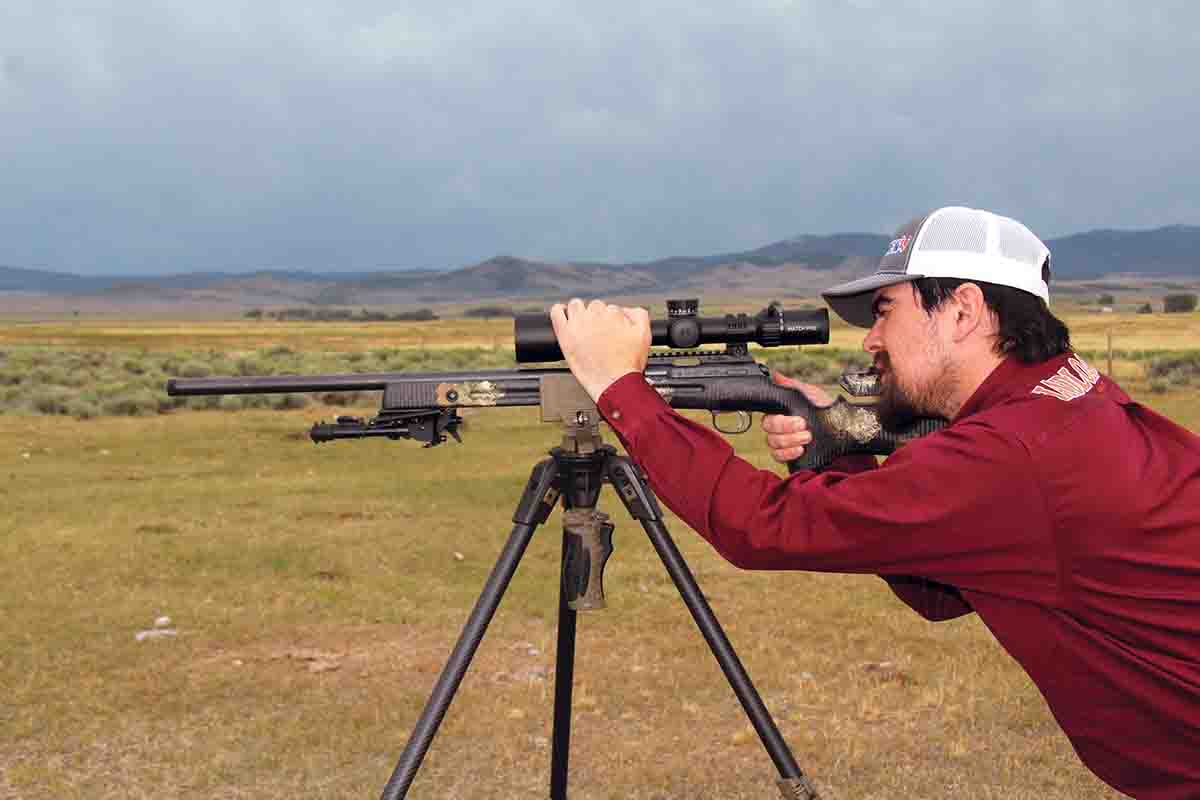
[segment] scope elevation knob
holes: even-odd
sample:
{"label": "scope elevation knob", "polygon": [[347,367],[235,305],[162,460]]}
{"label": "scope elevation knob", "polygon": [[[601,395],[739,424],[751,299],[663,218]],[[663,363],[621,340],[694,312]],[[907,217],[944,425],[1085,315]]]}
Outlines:
{"label": "scope elevation knob", "polygon": [[691,299],[682,299],[666,300],[668,318],[674,319],[675,318],[689,316],[698,316],[699,301],[696,297]]}

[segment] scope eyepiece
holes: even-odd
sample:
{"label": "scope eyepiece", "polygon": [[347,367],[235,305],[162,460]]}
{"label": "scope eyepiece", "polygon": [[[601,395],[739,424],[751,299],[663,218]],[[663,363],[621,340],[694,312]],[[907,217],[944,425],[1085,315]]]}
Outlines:
{"label": "scope eyepiece", "polygon": [[[667,300],[668,319],[651,320],[652,345],[681,349],[690,349],[702,344],[743,344],[754,343],[764,346],[828,344],[829,339],[829,317],[827,309],[785,310],[777,304],[772,304],[753,317],[743,313],[721,317],[699,317],[699,300]],[[514,333],[517,363],[551,362],[563,359],[548,313],[528,313],[517,315],[514,320]]]}

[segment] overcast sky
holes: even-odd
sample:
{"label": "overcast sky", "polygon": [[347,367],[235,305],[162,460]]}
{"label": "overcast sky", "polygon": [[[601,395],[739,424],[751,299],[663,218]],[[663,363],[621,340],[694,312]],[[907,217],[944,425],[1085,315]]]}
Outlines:
{"label": "overcast sky", "polygon": [[1200,5],[1195,2],[802,0],[724,3],[629,1],[584,2],[267,0],[5,0],[0,6],[0,265],[92,273],[289,268],[335,270],[463,266],[500,253],[536,258],[621,261],[746,249],[804,233],[889,232],[923,209],[955,202],[1016,216],[1045,238],[1101,227],[1138,228],[1200,223]]}

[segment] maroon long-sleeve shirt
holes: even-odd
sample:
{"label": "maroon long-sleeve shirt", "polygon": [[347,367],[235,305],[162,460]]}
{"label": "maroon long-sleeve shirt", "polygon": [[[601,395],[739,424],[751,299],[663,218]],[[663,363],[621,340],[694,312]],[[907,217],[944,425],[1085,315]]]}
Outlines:
{"label": "maroon long-sleeve shirt", "polygon": [[990,375],[946,428],[902,447],[881,465],[846,459],[827,472],[799,472],[785,479],[738,459],[722,436],[673,412],[639,373],[628,374],[607,389],[597,405],[665,504],[740,567],[874,573],[885,577],[899,597],[928,619],[946,619],[974,611],[1031,676],[1084,763],[1108,784],[1134,797],[1167,800],[1200,797],[1200,437],[1133,401],[1116,385],[1072,354],[1031,366],[1009,358]]}

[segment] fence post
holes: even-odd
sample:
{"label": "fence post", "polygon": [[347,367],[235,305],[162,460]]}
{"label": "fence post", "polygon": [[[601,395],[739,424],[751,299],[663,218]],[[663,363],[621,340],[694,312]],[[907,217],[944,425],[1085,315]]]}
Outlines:
{"label": "fence post", "polygon": [[1111,327],[1107,332],[1108,357],[1107,372],[1110,379],[1115,379],[1113,372],[1113,339]]}

